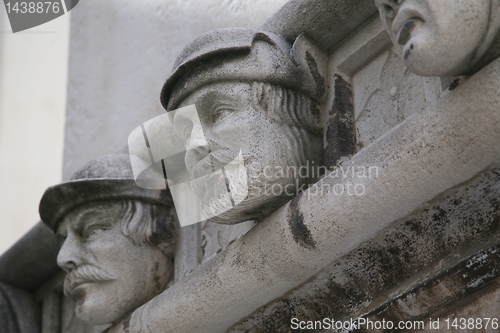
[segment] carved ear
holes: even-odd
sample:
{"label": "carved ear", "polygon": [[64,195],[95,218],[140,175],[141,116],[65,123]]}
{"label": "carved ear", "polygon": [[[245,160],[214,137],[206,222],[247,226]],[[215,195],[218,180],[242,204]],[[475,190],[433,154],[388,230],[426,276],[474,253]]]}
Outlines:
{"label": "carved ear", "polygon": [[328,57],[326,53],[322,50],[310,39],[303,33],[297,37],[292,47],[292,54],[297,64],[303,68],[309,77],[308,81],[315,85],[315,92],[319,102],[324,102],[327,94]]}

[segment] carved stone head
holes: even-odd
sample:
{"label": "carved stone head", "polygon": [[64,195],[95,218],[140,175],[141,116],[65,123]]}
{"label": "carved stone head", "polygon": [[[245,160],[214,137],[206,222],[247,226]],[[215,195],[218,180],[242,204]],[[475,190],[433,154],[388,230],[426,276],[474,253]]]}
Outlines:
{"label": "carved stone head", "polygon": [[404,64],[414,73],[424,76],[455,76],[472,74],[500,55],[500,42],[498,36],[500,25],[500,0],[375,0],[382,20],[396,48],[401,54]]}
{"label": "carved stone head", "polygon": [[[173,117],[174,128],[186,143],[185,163],[191,176],[191,186],[200,197],[203,209],[221,212],[209,220],[213,222],[230,224],[261,218],[274,210],[295,195],[301,186],[310,184],[316,176],[310,171],[311,167],[319,165],[319,157],[322,146],[322,131],[320,106],[326,95],[326,56],[302,35],[293,45],[280,36],[266,32],[247,29],[223,29],[210,32],[198,38],[186,47],[178,58],[172,74],[164,85],[161,96],[162,105],[169,111],[194,104],[198,113],[195,120],[177,113]],[[220,168],[241,155],[246,169],[244,179],[236,179],[229,177],[202,177]],[[233,184],[248,184],[248,192],[238,190],[243,188]],[[225,191],[230,193],[231,199],[220,194]]]}
{"label": "carved stone head", "polygon": [[67,272],[64,287],[64,294],[76,302],[76,317],[93,324],[113,323],[163,291],[172,277],[174,249],[177,237],[173,214],[173,204],[168,192],[164,190],[147,190],[137,187],[133,179],[128,154],[105,156],[92,161],[74,175],[72,180],[47,189],[40,203],[40,214],[43,221],[56,233],[61,245],[57,260],[59,266]]}

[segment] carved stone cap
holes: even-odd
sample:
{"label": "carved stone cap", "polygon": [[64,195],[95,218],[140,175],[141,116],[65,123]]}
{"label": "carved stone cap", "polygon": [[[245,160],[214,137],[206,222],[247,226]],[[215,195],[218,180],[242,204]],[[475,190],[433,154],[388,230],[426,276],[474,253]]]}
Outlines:
{"label": "carved stone cap", "polygon": [[185,47],[175,62],[173,72],[164,85],[160,97],[163,106],[168,110],[172,110],[176,108],[179,102],[200,87],[209,83],[225,81],[249,82],[258,81],[277,85],[303,93],[316,101],[320,101],[325,95],[324,82],[318,82],[317,66],[310,54],[306,66],[299,58],[305,56],[300,54],[301,48],[297,48],[291,44],[282,36],[263,31],[241,28],[229,28],[211,31],[199,37]]}
{"label": "carved stone cap", "polygon": [[70,181],[53,186],[47,189],[41,199],[39,207],[39,213],[42,220],[48,227],[55,231],[62,218],[72,210],[80,206],[90,202],[118,199],[134,199],[155,204],[159,204],[173,207],[173,202],[168,190],[154,190],[144,189],[137,186],[133,178],[130,162],[129,155],[123,154],[116,154],[99,157],[91,161],[75,173]]}

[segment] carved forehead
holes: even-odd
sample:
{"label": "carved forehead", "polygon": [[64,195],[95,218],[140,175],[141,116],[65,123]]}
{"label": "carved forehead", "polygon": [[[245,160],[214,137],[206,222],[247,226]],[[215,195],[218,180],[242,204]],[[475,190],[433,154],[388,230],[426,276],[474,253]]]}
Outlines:
{"label": "carved forehead", "polygon": [[69,228],[76,229],[84,227],[87,224],[94,221],[103,222],[107,222],[113,224],[119,221],[121,214],[120,215],[122,209],[121,204],[117,201],[106,201],[102,202],[92,202],[78,207],[73,210],[63,217],[57,229],[57,234],[64,234]]}
{"label": "carved forehead", "polygon": [[226,82],[212,83],[201,87],[189,95],[180,102],[179,107],[190,105],[205,101],[216,102],[218,101],[223,102],[228,102],[232,100],[246,100],[250,101],[251,95],[251,84],[244,82],[240,82],[228,81]]}

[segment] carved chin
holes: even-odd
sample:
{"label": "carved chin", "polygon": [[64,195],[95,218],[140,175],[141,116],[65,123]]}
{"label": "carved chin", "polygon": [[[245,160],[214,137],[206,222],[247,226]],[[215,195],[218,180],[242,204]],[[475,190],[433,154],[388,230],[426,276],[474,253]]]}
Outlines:
{"label": "carved chin", "polygon": [[78,305],[76,306],[82,305],[84,302],[86,297],[86,293],[84,289],[82,288],[77,288],[70,293],[72,294],[66,295]]}
{"label": "carved chin", "polygon": [[[233,224],[253,220],[258,220],[266,216],[291,198],[285,192],[279,193],[272,193],[271,186],[276,183],[268,184],[265,189],[260,181],[249,186],[249,191],[237,191],[238,186],[229,187],[233,196],[230,197],[226,189],[226,185],[222,183],[215,184],[210,190],[211,195],[205,195],[202,201],[202,209],[205,216],[210,216],[209,221],[214,223],[225,224]],[[243,188],[243,183],[239,185]],[[284,183],[283,186],[288,183]]]}
{"label": "carved chin", "polygon": [[115,315],[110,311],[109,306],[106,308],[102,308],[102,306],[99,306],[93,302],[87,297],[80,303],[76,305],[75,312],[76,317],[85,322],[90,324],[97,325],[112,323],[120,317]]}
{"label": "carved chin", "polygon": [[96,315],[95,306],[90,303],[88,298],[84,298],[76,304],[75,315],[81,320],[88,323],[93,324],[101,324],[102,321],[107,322],[112,322],[112,320],[108,320],[105,318],[100,318],[103,314],[102,312],[99,317],[99,319]]}
{"label": "carved chin", "polygon": [[447,76],[462,75],[469,67],[472,55],[462,50],[458,49],[451,54],[449,50],[455,49],[455,45],[448,45],[443,41],[439,41],[438,35],[433,35],[431,31],[421,26],[418,31],[413,34],[401,48],[401,54],[404,64],[409,70],[418,75],[425,76]]}
{"label": "carved chin", "polygon": [[81,320],[90,323],[94,323],[96,318],[95,317],[92,312],[90,307],[86,303],[86,302],[85,298],[79,301],[78,300],[75,310],[76,317],[77,317]]}
{"label": "carved chin", "polygon": [[233,220],[224,223],[236,223],[235,218],[239,222],[246,221],[245,217],[242,216],[242,210],[245,211],[245,202],[248,198],[248,187],[246,178],[246,174],[244,179],[242,176],[240,179],[230,178],[227,183],[222,177],[218,177],[215,182],[207,183],[207,188],[203,196],[201,201],[203,213],[210,221],[218,220],[217,217],[227,216],[226,217]]}
{"label": "carved chin", "polygon": [[103,295],[102,293],[96,294],[92,292],[81,293],[82,296],[77,298],[73,297],[70,298],[76,302],[75,314],[77,318],[87,323],[97,325],[111,323],[119,318],[116,318],[114,306],[110,305],[110,301],[106,299],[99,297]]}

